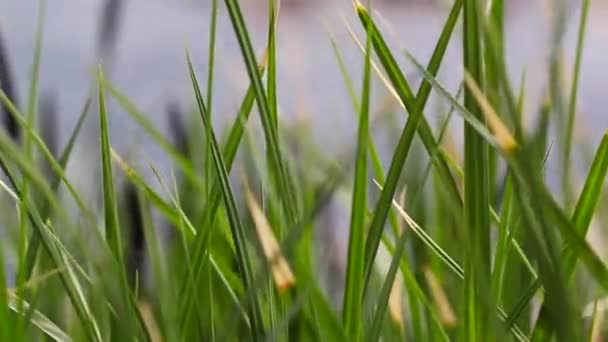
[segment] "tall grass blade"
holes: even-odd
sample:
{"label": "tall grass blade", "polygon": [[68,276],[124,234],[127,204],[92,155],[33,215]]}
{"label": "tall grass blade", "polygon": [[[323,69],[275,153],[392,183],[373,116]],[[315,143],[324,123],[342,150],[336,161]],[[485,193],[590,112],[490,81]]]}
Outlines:
{"label": "tall grass blade", "polygon": [[[465,233],[467,248],[465,267],[466,277],[465,277],[464,339],[468,341],[475,341],[482,338],[492,339],[491,318],[488,299],[487,285],[490,279],[490,262],[491,258],[489,204],[489,162],[487,145],[483,137],[478,134],[469,124],[465,124],[464,135],[464,156],[465,170],[464,193]],[[483,54],[481,48],[480,26],[479,22],[479,0],[464,0],[463,44],[464,66],[465,72],[470,73],[475,82],[483,89]],[[469,87],[465,87],[464,102],[466,108],[478,119],[482,122],[483,116],[477,102]]]}
{"label": "tall grass blade", "polygon": [[105,104],[105,94],[103,84],[103,72],[101,67],[98,68],[98,77],[100,85],[99,94],[99,114],[101,138],[101,153],[103,176],[103,189],[104,205],[105,227],[105,237],[108,244],[113,253],[113,256],[121,265],[123,261],[123,252],[120,227],[118,217],[117,203],[115,194],[114,183],[114,179],[112,169],[112,163],[108,130],[107,116]]}
{"label": "tall grass blade", "polygon": [[575,61],[572,72],[573,78],[569,96],[568,113],[565,136],[563,161],[562,168],[564,173],[563,177],[564,185],[569,193],[571,184],[571,155],[573,148],[573,138],[576,116],[578,91],[582,58],[584,47],[584,41],[587,24],[587,19],[591,1],[589,0],[582,0],[581,11],[578,30],[578,36]]}
{"label": "tall grass blade", "polygon": [[369,142],[369,115],[371,83],[371,30],[367,26],[367,50],[364,65],[361,102],[359,120],[354,186],[352,201],[347,262],[346,279],[343,306],[343,316],[345,329],[352,341],[359,341],[362,336],[362,308],[365,271],[365,217],[367,205],[368,161],[367,151]]}

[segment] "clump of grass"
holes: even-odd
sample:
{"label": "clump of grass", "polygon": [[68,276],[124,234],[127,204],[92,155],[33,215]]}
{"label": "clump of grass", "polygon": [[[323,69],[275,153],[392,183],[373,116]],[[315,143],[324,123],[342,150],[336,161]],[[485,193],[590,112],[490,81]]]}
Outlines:
{"label": "clump of grass", "polygon": [[[216,26],[222,6],[212,1],[206,83],[201,84],[188,51],[184,57],[184,74],[191,78],[193,114],[172,101],[165,107],[170,136],[166,138],[144,113],[98,69],[93,101],[88,98],[63,150],[58,150],[57,114],[52,96],[38,99],[38,70],[42,56],[42,23],[40,19],[26,109],[22,113],[17,106],[2,39],[0,43],[0,97],[6,130],[0,131],[0,166],[5,176],[1,182],[4,238],[0,244],[0,285],[8,289],[0,294],[0,337],[4,340],[135,340],[154,341],[195,340],[311,340],[336,341],[417,340],[509,341],[590,340],[602,334],[601,294],[608,289],[608,267],[585,239],[594,223],[605,224],[605,180],[608,169],[608,134],[594,151],[589,152],[591,163],[578,196],[562,196],[546,185],[544,168],[549,147],[549,126],[555,123],[567,139],[556,146],[567,170],[572,167],[574,117],[589,0],[583,2],[568,110],[550,98],[539,109],[538,127],[523,130],[524,81],[517,96],[507,71],[503,37],[504,0],[493,0],[486,9],[476,0],[454,0],[426,67],[407,51],[403,54],[422,80],[416,93],[397,58],[401,53],[388,45],[370,7],[354,2],[353,18],[360,20],[365,40],[348,27],[362,54],[362,80],[351,79],[337,42],[332,41],[336,60],[350,94],[359,132],[346,156],[333,161],[306,132],[293,134],[283,126],[277,80],[277,23],[280,19],[278,4],[270,0],[267,39],[263,57],[256,59],[239,1],[225,0],[225,4],[251,83],[245,94],[229,94],[242,100],[233,122],[222,137],[213,124]],[[329,288],[320,275],[314,235],[320,213],[337,197],[336,192],[348,193],[349,227],[348,254],[343,269],[347,275]],[[115,113],[105,105],[112,97],[169,157],[178,177],[166,180],[152,163],[147,165],[156,177],[148,179],[138,161],[126,159],[113,149],[107,120]],[[99,208],[89,208],[64,172],[88,112],[97,114],[100,144],[96,152],[102,169],[96,182],[104,200]],[[373,132],[391,133],[374,126],[373,77],[397,105],[397,113],[407,116],[406,124],[395,129],[398,138],[388,166],[381,162]],[[455,40],[459,21],[462,25],[463,71],[462,85],[456,93],[447,89],[437,79],[448,45]],[[110,26],[119,17],[121,1],[108,1],[99,40],[102,51],[113,47],[118,34]],[[451,109],[437,130],[429,124],[429,97],[434,92]],[[455,116],[465,121],[463,148],[445,143]],[[259,114],[264,144],[256,142],[251,114]],[[564,112],[567,120],[561,126],[549,116],[553,112]],[[593,317],[580,314],[593,302]],[[169,240],[160,235],[164,226],[171,227]],[[563,172],[563,184],[571,184],[569,171]],[[298,154],[291,157],[289,145],[297,145]],[[548,76],[549,83],[561,78],[556,74]],[[329,293],[343,293],[343,298],[332,298]],[[232,182],[237,172],[242,183]],[[10,269],[7,260],[18,260]],[[548,73],[558,73],[553,64]]]}

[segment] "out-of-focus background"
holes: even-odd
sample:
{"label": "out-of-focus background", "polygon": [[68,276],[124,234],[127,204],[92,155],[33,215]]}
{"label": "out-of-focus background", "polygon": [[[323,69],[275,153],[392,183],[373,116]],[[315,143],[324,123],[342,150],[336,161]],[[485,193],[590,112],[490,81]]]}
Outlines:
{"label": "out-of-focus background", "polygon": [[[108,78],[146,113],[163,130],[167,130],[167,103],[179,103],[185,110],[191,107],[193,95],[187,75],[184,48],[188,45],[201,78],[206,78],[210,1],[126,0],[48,0],[44,29],[40,88],[42,96],[50,93],[58,99],[59,146],[65,143],[92,85],[93,68],[103,56]],[[280,109],[283,121],[287,126],[302,122],[310,124],[315,142],[326,152],[335,154],[352,149],[356,127],[352,106],[330,40],[335,39],[356,87],[360,82],[362,55],[347,30],[348,22],[363,39],[351,2],[346,0],[304,1],[282,0],[278,28],[278,74]],[[513,84],[518,84],[524,70],[526,74],[526,115],[531,123],[545,88],[553,24],[550,0],[508,1],[506,20],[506,55]],[[581,75],[577,134],[595,144],[608,125],[608,98],[605,94],[608,78],[605,57],[608,47],[608,2],[592,1]],[[391,46],[408,50],[423,63],[427,61],[442,27],[450,1],[376,0],[373,4],[382,29],[388,37]],[[234,116],[248,83],[240,52],[223,4],[220,0],[213,113],[215,126],[219,129]],[[38,1],[1,1],[0,6],[0,26],[18,89],[19,101],[23,103],[29,82],[29,68],[32,63]],[[110,104],[110,128],[113,145],[122,153],[141,153],[163,170],[163,155],[129,117],[118,106]],[[243,1],[244,10],[255,48],[261,54],[266,42],[267,18],[266,1]],[[462,76],[460,39],[452,39],[439,79],[454,93]],[[564,60],[565,75],[569,75],[574,57],[579,1],[572,1],[565,19]],[[113,25],[116,35],[115,49],[99,51],[101,13],[106,3],[115,3],[119,8],[119,15]],[[376,78],[372,110],[380,110],[391,96]],[[96,118],[92,115],[87,126],[90,133],[81,138],[96,143]],[[82,143],[76,158],[91,158],[91,164],[99,158]],[[391,156],[392,137],[381,137],[379,142],[385,156]],[[413,83],[418,83],[419,77],[400,55]],[[434,123],[445,112],[429,110],[426,114]],[[94,180],[92,173],[85,172],[81,181],[84,186]],[[461,124],[458,118],[454,126],[457,132]]]}

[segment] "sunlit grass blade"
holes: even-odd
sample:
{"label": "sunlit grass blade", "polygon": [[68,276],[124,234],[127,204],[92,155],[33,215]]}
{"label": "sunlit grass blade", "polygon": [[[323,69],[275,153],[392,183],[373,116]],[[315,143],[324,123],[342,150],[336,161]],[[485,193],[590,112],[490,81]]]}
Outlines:
{"label": "sunlit grass blade", "polygon": [[[42,313],[39,311],[34,309],[31,319],[31,323],[55,341],[62,342],[69,342],[73,340],[70,337],[54,323]],[[12,310],[19,314],[23,314],[30,309],[30,304],[17,297],[15,294],[9,293],[9,302],[8,306]],[[23,304],[19,304],[20,301]]]}
{"label": "sunlit grass blade", "polygon": [[[375,208],[366,243],[365,272],[366,279],[365,284],[369,283],[372,266],[377,252],[385,222],[389,212],[391,201],[396,190],[397,183],[417,129],[419,125],[422,139],[425,144],[434,145],[429,141],[434,141],[430,128],[424,119],[422,112],[428,99],[432,86],[427,82],[423,82],[415,99],[403,74],[366,10],[361,4],[357,2],[356,9],[364,27],[368,27],[372,31],[371,36],[374,49],[393,84],[402,102],[410,114],[403,130],[393,157],[385,183],[385,187]],[[429,69],[433,74],[437,73],[458,17],[462,5],[462,1],[457,0],[453,6],[429,63]]]}
{"label": "sunlit grass blade", "polygon": [[[245,290],[247,290],[253,285],[253,274],[251,266],[251,257],[248,251],[246,236],[239,216],[234,197],[228,178],[225,164],[212,128],[209,142],[211,144],[212,152],[216,174],[222,188],[224,202],[226,207],[232,233],[236,250],[238,264]],[[253,337],[257,338],[263,335],[264,326],[263,325],[259,304],[256,298],[256,294],[252,294],[249,298],[248,312],[250,317],[251,331]],[[211,122],[207,122],[206,110],[198,83],[192,65],[189,54],[187,54],[189,71],[198,106],[199,113],[205,126],[211,126]]]}
{"label": "sunlit grass blade", "polygon": [[367,50],[364,65],[361,102],[359,119],[355,173],[352,201],[347,262],[346,279],[343,306],[342,310],[345,329],[352,341],[359,341],[362,336],[362,307],[364,287],[365,267],[365,220],[367,204],[368,164],[367,149],[368,151],[370,93],[371,89],[370,77],[371,73],[371,39],[372,31],[366,26],[367,38]]}

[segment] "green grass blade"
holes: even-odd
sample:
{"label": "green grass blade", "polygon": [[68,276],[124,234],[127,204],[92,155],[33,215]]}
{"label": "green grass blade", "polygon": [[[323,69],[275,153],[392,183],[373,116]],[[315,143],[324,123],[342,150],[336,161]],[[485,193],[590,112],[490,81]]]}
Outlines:
{"label": "green grass blade", "polygon": [[571,168],[571,156],[573,139],[574,127],[576,116],[577,99],[580,74],[584,44],[585,33],[587,26],[587,20],[591,0],[583,0],[582,5],[578,30],[578,38],[576,50],[576,55],[572,73],[573,79],[570,92],[567,123],[565,135],[563,163],[562,166],[564,174],[563,176],[566,187],[570,187],[570,182],[571,176],[570,172]]}
{"label": "green grass blade", "polygon": [[[491,317],[488,303],[487,288],[490,278],[490,262],[491,258],[489,204],[489,170],[488,149],[485,141],[470,124],[465,124],[464,136],[465,190],[464,202],[466,235],[468,250],[465,271],[467,275],[465,279],[464,339],[468,341],[475,341],[482,338],[491,339]],[[478,0],[465,0],[464,5],[463,42],[464,68],[483,89],[483,63],[480,34]],[[465,87],[464,100],[465,107],[479,120],[483,122],[483,116],[475,98],[467,86]]]}
{"label": "green grass blade", "polygon": [[101,154],[103,174],[103,189],[104,205],[105,227],[105,234],[106,240],[116,259],[119,263],[123,263],[123,255],[121,235],[118,215],[117,204],[114,187],[114,179],[112,169],[112,163],[107,120],[107,116],[105,104],[105,94],[103,84],[103,72],[101,67],[98,68],[98,77],[100,85],[99,94],[99,112],[101,140]]}
{"label": "green grass blade", "polygon": [[365,273],[365,218],[367,203],[367,192],[368,174],[367,157],[369,129],[369,123],[371,60],[371,30],[367,30],[367,51],[364,64],[364,71],[357,143],[357,150],[354,185],[352,200],[350,229],[349,238],[345,289],[343,307],[343,313],[344,325],[350,339],[354,341],[360,341],[362,332],[362,318],[363,284]]}
{"label": "green grass blade", "polygon": [[[236,249],[237,259],[238,264],[245,290],[249,289],[253,283],[253,273],[251,267],[251,257],[248,251],[246,237],[238,212],[232,190],[229,182],[225,164],[212,129],[211,130],[210,141],[211,145],[216,174],[221,185],[225,204]],[[255,295],[251,295],[247,311],[249,312],[252,336],[256,338],[263,335],[263,325],[261,315],[260,307]],[[199,111],[205,126],[211,126],[211,122],[207,122],[206,110],[189,55],[187,53],[189,72],[196,97]]]}

